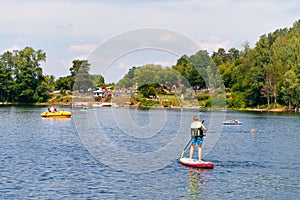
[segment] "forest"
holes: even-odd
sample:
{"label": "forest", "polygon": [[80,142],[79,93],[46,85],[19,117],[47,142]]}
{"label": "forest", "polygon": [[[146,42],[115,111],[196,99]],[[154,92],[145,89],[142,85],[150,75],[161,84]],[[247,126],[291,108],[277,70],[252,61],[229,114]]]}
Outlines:
{"label": "forest", "polygon": [[[227,50],[220,48],[215,52],[210,55],[206,50],[200,50],[193,55],[182,55],[174,66],[163,67],[159,65],[150,64],[143,66],[133,66],[116,85],[119,87],[128,87],[136,85],[141,86],[145,84],[156,83],[162,84],[171,88],[175,85],[181,85],[187,88],[192,88],[196,91],[200,91],[211,87],[220,88],[226,91],[227,103],[227,107],[237,108],[254,107],[262,107],[275,108],[279,106],[283,106],[290,109],[299,108],[300,98],[300,61],[299,57],[300,53],[300,19],[290,28],[277,29],[273,32],[260,36],[253,49],[248,42],[244,42],[242,51],[234,47]],[[0,57],[0,102],[11,102],[26,103],[47,102],[51,97],[50,91],[57,89],[63,93],[67,90],[84,90],[88,88],[92,88],[105,85],[103,75],[91,75],[88,73],[90,66],[87,60],[73,60],[69,76],[56,78],[52,75],[45,75],[42,70],[41,63],[46,61],[46,54],[42,49],[36,50],[31,47],[23,48],[25,49],[4,52]]]}
{"label": "forest", "polygon": [[[52,96],[54,90],[59,90],[63,95],[68,90],[76,89],[80,90],[83,88],[91,88],[103,85],[104,83],[104,77],[100,75],[92,75],[88,74],[90,64],[89,64],[87,60],[73,60],[72,65],[69,69],[70,71],[70,75],[65,77],[60,77],[56,80],[54,75],[45,75],[42,70],[41,63],[46,61],[46,53],[41,50],[35,50],[31,47],[26,47],[21,50],[15,50],[12,52],[8,51],[0,55],[0,102],[23,103],[28,103],[47,102]],[[74,84],[75,81],[78,84]]]}
{"label": "forest", "polygon": [[194,90],[212,87],[219,88],[223,86],[227,96],[227,107],[232,108],[261,107],[276,108],[279,106],[283,106],[289,109],[299,108],[300,96],[300,19],[290,28],[279,29],[271,33],[262,35],[259,39],[254,48],[250,48],[249,43],[245,42],[241,51],[235,48],[231,48],[227,51],[223,48],[219,49],[210,56],[206,50],[200,50],[195,54],[190,56],[184,55],[178,59],[176,65],[169,67],[164,67],[157,65],[148,65],[137,67],[132,67],[126,75],[120,80],[118,84],[125,87],[131,86],[135,84],[139,86],[153,82],[163,84],[170,87],[180,82],[186,87],[192,87]]}

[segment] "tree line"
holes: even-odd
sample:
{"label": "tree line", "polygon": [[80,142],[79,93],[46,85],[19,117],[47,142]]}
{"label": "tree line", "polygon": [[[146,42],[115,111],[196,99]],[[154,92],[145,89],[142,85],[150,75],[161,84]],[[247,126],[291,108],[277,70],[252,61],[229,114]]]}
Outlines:
{"label": "tree line", "polygon": [[44,62],[46,59],[46,54],[41,50],[35,50],[31,47],[27,47],[22,50],[18,51],[16,50],[12,52],[7,51],[0,56],[0,101],[19,102],[27,103],[34,102],[41,102],[47,100],[49,97],[46,91],[53,80],[52,76],[43,75],[42,69],[40,66],[40,62]]}
{"label": "tree line", "polygon": [[[37,102],[46,102],[51,98],[52,94],[51,92],[57,89],[63,93],[67,90],[87,88],[93,88],[104,84],[104,77],[100,75],[91,75],[87,73],[90,65],[87,60],[73,60],[72,65],[70,68],[70,75],[64,77],[60,77],[56,81],[54,75],[45,75],[42,70],[41,63],[46,61],[46,53],[41,50],[35,50],[31,47],[25,47],[24,49],[4,52],[0,57],[0,102],[36,103]],[[73,87],[75,82],[77,82],[77,86]]]}
{"label": "tree line", "polygon": [[299,108],[300,96],[300,19],[290,28],[279,29],[271,33],[262,35],[259,39],[254,48],[250,48],[249,42],[245,42],[241,51],[235,48],[230,48],[227,52],[224,48],[220,48],[210,56],[206,50],[200,50],[195,54],[190,56],[184,55],[178,59],[176,65],[169,67],[164,67],[157,65],[147,65],[139,67],[132,67],[129,71],[117,84],[126,87],[136,85],[150,84],[151,82],[163,84],[172,87],[180,82],[186,87],[192,87],[195,89],[200,89],[212,87],[219,88],[224,84],[224,89],[227,93],[227,106],[237,108],[265,106],[269,108],[275,108],[279,105],[290,108]]}
{"label": "tree line", "polygon": [[[117,84],[119,87],[140,86],[149,83],[158,83],[170,87],[181,85],[199,90],[210,87],[219,88],[223,87],[227,94],[227,106],[236,108],[261,106],[276,107],[279,105],[286,106],[290,108],[298,108],[300,101],[299,95],[300,91],[300,19],[290,28],[278,29],[271,33],[262,35],[259,39],[254,48],[250,48],[249,43],[245,42],[241,51],[235,48],[227,50],[220,48],[211,55],[205,50],[200,50],[196,54],[188,56],[184,55],[179,58],[174,66],[166,67],[150,64],[140,67],[133,66]],[[44,102],[48,101],[51,96],[49,92],[57,89],[63,92],[66,90],[72,90],[85,91],[91,88],[105,85],[103,75],[93,75],[89,74],[90,65],[88,60],[73,60],[70,70],[70,75],[56,79],[53,75],[45,75],[42,70],[41,63],[46,61],[46,53],[41,50],[35,50],[31,47],[25,47],[24,49],[4,52],[0,57],[0,101],[27,103]]]}
{"label": "tree line", "polygon": [[240,52],[235,50],[226,52],[221,48],[211,56],[217,65],[225,85],[231,93],[231,98],[228,102],[230,107],[235,107],[256,106],[265,105],[276,108],[278,104],[292,108],[299,108],[300,98],[300,25],[300,19],[293,24],[293,27],[289,28],[279,29],[271,33],[262,35],[252,50],[246,42],[244,45],[244,50]]}

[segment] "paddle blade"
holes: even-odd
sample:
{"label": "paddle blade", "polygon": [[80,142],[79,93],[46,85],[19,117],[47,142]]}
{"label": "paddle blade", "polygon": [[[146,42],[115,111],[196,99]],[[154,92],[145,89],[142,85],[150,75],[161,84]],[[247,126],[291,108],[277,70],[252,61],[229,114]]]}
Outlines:
{"label": "paddle blade", "polygon": [[180,158],[183,158],[185,151],[183,150]]}

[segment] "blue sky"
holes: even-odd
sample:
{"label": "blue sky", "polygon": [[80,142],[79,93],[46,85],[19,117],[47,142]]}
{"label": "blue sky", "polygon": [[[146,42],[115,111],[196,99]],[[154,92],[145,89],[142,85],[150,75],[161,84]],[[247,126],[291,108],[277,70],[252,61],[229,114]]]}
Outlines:
{"label": "blue sky", "polygon": [[[128,31],[148,27],[152,27],[175,31],[197,42],[201,48],[212,52],[221,47],[227,49],[234,47],[241,49],[244,42],[248,40],[253,48],[260,35],[271,32],[279,28],[290,27],[299,18],[300,4],[298,0],[288,0],[284,1],[274,0],[216,0],[212,1],[198,0],[192,0],[182,1],[178,0],[154,1],[141,1],[133,0],[129,1],[65,0],[60,1],[56,0],[29,1],[14,0],[1,2],[0,13],[0,49],[2,53],[7,50],[21,49],[28,45],[36,49],[43,49],[47,55],[47,61],[42,63],[44,74],[53,74],[57,77],[69,75],[69,69],[74,59],[86,59],[93,50],[106,41]],[[165,65],[172,65],[176,63],[177,56],[151,52],[145,54],[147,58],[143,61],[134,58],[135,54],[130,55],[119,62],[114,62],[113,73],[104,75],[107,82],[119,80],[133,65],[137,66],[149,62]],[[141,51],[135,56],[141,58]]]}

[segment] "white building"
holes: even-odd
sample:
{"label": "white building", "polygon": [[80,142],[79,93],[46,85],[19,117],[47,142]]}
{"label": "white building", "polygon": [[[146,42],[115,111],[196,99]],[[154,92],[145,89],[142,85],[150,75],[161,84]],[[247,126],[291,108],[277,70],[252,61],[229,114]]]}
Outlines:
{"label": "white building", "polygon": [[102,98],[105,92],[102,90],[102,88],[97,89],[99,90],[93,91],[93,97],[101,97]]}

